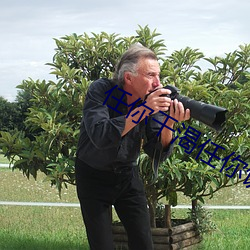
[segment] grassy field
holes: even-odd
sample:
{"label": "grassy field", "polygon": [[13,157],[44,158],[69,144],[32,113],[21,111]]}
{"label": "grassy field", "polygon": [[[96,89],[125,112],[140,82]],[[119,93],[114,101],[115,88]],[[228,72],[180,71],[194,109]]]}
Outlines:
{"label": "grassy field", "polygon": [[0,149],[0,162],[2,164],[8,164],[9,162],[7,158],[3,156],[2,152],[1,154],[2,151]]}
{"label": "grassy field", "polygon": [[[87,244],[86,235],[79,208],[61,207],[43,207],[11,206],[1,205],[0,210],[0,250],[11,250],[15,249],[30,250],[80,250],[89,249]],[[0,201],[23,201],[56,202],[72,202],[77,203],[78,201],[74,187],[70,185],[69,189],[63,191],[62,199],[60,199],[55,188],[51,188],[49,183],[43,181],[44,177],[42,174],[38,176],[38,180],[31,179],[29,180],[18,171],[13,172],[7,168],[0,168]],[[250,210],[213,210],[213,220],[218,228],[213,234],[206,235],[200,248],[206,250],[214,249],[223,250],[248,250],[250,243]],[[229,188],[217,193],[212,200],[207,200],[205,204],[228,205],[250,205],[249,189],[247,189],[242,185],[233,188]],[[175,209],[175,217],[184,217],[186,212],[185,210]],[[188,200],[181,196],[178,204],[191,204]]]}
{"label": "grassy field", "polygon": [[0,219],[1,223],[0,236],[0,250],[12,250],[16,249],[29,250],[71,250],[89,249],[86,239],[86,235],[81,218],[80,209],[75,208],[41,207],[8,206],[0,206]]}

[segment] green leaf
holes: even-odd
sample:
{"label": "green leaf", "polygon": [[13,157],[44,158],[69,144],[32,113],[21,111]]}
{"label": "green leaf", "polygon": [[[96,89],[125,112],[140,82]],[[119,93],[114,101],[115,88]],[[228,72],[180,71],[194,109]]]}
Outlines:
{"label": "green leaf", "polygon": [[175,191],[170,191],[168,194],[169,205],[176,206],[177,206],[177,192]]}

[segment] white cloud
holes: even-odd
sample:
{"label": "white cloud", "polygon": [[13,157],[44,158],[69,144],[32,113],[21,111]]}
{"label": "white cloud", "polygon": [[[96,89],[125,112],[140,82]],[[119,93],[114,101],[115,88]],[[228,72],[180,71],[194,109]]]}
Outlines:
{"label": "white cloud", "polygon": [[124,36],[134,35],[139,23],[143,26],[148,24],[151,29],[156,28],[166,42],[168,53],[189,46],[193,48],[198,48],[208,56],[212,56],[235,50],[240,44],[249,43],[250,35],[248,31],[250,2],[246,0],[202,0],[178,0],[174,1],[166,0],[145,1],[141,0],[130,0],[119,2],[112,0],[108,1],[96,0],[89,1],[75,0],[56,0],[52,1],[44,0],[31,1],[27,0],[2,0],[0,5],[0,95],[6,98],[16,93],[15,86],[28,77],[43,79],[51,77],[49,67],[44,64],[51,61],[54,53],[55,44],[52,38],[58,38],[62,36],[74,33],[78,34],[104,31],[110,33],[118,33]]}

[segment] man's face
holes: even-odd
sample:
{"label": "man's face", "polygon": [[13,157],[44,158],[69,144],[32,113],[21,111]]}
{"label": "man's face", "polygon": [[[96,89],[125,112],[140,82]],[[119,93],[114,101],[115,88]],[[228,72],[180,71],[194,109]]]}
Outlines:
{"label": "man's face", "polygon": [[151,59],[140,59],[138,63],[137,72],[137,74],[131,76],[131,90],[132,88],[131,94],[136,96],[136,98],[140,97],[142,99],[144,98],[146,94],[148,94],[154,90],[163,86],[160,82],[160,67],[158,63],[158,61]]}

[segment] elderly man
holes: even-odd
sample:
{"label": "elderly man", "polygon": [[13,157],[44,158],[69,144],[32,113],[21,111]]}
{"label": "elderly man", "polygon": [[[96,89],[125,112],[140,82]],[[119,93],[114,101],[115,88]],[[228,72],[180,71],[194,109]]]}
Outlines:
{"label": "elderly man", "polygon": [[[173,145],[171,145],[172,135],[171,129],[176,121],[182,121],[190,118],[190,110],[184,110],[182,103],[162,95],[170,94],[170,90],[164,89],[160,81],[160,67],[155,54],[149,49],[138,44],[130,47],[123,55],[118,63],[112,80],[103,78],[92,83],[88,89],[83,110],[83,116],[81,124],[81,131],[78,145],[76,165],[76,179],[78,196],[91,250],[114,250],[110,214],[110,207],[113,205],[128,234],[128,242],[130,250],[152,250],[153,248],[147,204],[143,185],[138,172],[138,159],[141,148],[152,158],[156,147],[161,156],[159,161],[165,160],[171,153]],[[163,128],[160,123],[166,119],[163,113],[168,111],[170,117]]]}

